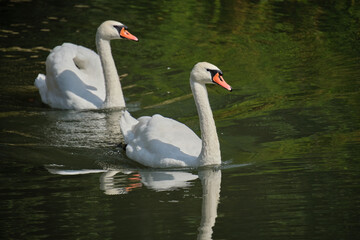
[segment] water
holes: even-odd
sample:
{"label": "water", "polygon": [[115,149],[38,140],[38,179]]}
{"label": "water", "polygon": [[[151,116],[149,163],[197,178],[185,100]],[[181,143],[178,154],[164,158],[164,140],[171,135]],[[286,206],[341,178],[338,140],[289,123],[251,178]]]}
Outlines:
{"label": "water", "polygon": [[[0,148],[1,214],[0,227],[1,239],[286,239],[356,239],[360,234],[360,147],[360,99],[359,95],[360,63],[359,21],[360,5],[358,1],[309,2],[305,1],[160,1],[95,1],[89,2],[30,1],[0,1],[0,17],[1,129]],[[112,47],[119,74],[123,76],[124,92],[129,109],[135,117],[157,113],[182,121],[199,134],[198,119],[188,83],[189,72],[196,62],[205,60],[221,67],[226,80],[235,90],[231,93],[211,85],[208,89],[220,139],[223,165],[219,168],[158,171],[134,164],[117,145],[120,141],[118,121],[119,112],[112,110],[90,111],[65,111],[49,109],[42,104],[33,82],[38,73],[45,72],[44,62],[50,48],[65,42],[71,42],[95,49],[94,37],[97,26],[105,19],[114,19],[125,23],[141,42],[113,41]]]}

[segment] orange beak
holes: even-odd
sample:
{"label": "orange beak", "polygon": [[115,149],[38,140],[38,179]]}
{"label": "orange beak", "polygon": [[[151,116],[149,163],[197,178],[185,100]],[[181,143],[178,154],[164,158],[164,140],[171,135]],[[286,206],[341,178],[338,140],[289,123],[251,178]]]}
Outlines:
{"label": "orange beak", "polygon": [[232,91],[232,89],[230,85],[226,83],[224,79],[220,74],[218,71],[213,77],[213,82],[228,90],[228,91]]}
{"label": "orange beak", "polygon": [[135,41],[138,41],[138,38],[130,33],[130,32],[123,27],[120,32],[120,36],[127,39]]}

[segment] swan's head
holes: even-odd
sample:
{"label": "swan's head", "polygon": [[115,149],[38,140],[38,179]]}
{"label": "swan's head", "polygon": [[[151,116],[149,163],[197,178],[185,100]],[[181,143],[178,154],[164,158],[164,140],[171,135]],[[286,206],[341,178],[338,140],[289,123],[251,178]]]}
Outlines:
{"label": "swan's head", "polygon": [[138,38],[131,34],[127,29],[129,29],[125,25],[121,23],[116,21],[109,20],[104,22],[98,27],[97,32],[97,37],[98,37],[105,40],[122,39],[127,39],[135,41],[138,41]]}
{"label": "swan's head", "polygon": [[232,89],[230,85],[225,82],[222,71],[217,67],[214,65],[210,63],[204,62],[198,62],[193,68],[190,75],[192,80],[195,81],[199,82],[203,84],[216,84],[230,91],[232,91]]}

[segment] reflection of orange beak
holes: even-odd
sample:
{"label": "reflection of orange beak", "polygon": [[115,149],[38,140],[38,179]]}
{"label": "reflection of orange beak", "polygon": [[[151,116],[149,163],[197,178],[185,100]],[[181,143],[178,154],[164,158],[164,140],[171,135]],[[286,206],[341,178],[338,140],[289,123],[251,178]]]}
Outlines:
{"label": "reflection of orange beak", "polygon": [[138,41],[138,38],[130,33],[130,32],[123,27],[120,32],[120,36],[127,39],[135,41]]}
{"label": "reflection of orange beak", "polygon": [[141,181],[141,177],[139,173],[133,173],[135,174],[131,174],[133,175],[127,179],[130,179],[128,180],[135,181],[135,183],[131,183],[126,187],[125,188],[127,192],[132,191],[134,189],[142,187],[142,183],[139,181]]}
{"label": "reflection of orange beak", "polygon": [[126,191],[128,192],[133,190],[134,189],[142,187],[142,183],[132,183],[131,185],[130,183],[128,187],[125,187]]}
{"label": "reflection of orange beak", "polygon": [[230,91],[232,91],[232,89],[230,85],[226,83],[224,79],[220,74],[219,72],[214,75],[212,81],[213,79],[213,82]]}

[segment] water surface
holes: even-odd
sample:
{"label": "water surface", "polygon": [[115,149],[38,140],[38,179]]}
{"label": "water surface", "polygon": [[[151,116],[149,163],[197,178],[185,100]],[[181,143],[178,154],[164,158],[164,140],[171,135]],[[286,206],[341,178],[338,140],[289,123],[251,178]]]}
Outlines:
{"label": "water surface", "polygon": [[[354,239],[360,235],[360,147],[360,94],[360,5],[358,1],[311,2],[307,1],[138,1],[134,2],[106,0],[65,2],[64,1],[0,1],[0,75],[1,79],[0,114],[1,133],[0,146],[1,216],[0,225],[1,239],[286,239]],[[118,146],[120,140],[118,120],[119,112],[115,110],[83,111],[66,111],[51,109],[42,104],[33,83],[38,73],[45,73],[45,60],[51,48],[64,42],[70,42],[95,49],[95,32],[98,25],[107,18],[121,21],[140,39],[139,43],[127,41],[112,41],[113,54],[123,86],[129,111],[136,117],[158,113],[182,121],[199,134],[198,118],[188,83],[190,69],[197,61],[208,61],[221,68],[225,79],[235,90],[231,93],[212,85],[207,87],[220,139],[223,166],[217,168],[170,170],[148,169],[133,163]]]}

